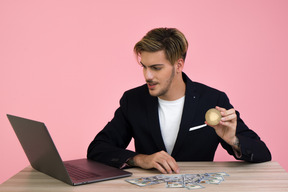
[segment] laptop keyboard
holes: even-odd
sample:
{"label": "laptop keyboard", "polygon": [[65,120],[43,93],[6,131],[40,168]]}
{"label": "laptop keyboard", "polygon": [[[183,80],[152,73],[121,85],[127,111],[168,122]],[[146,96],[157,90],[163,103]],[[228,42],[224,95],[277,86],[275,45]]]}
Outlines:
{"label": "laptop keyboard", "polygon": [[84,179],[97,177],[100,176],[100,175],[87,171],[77,167],[67,163],[66,162],[65,166],[70,177],[75,180],[80,180]]}

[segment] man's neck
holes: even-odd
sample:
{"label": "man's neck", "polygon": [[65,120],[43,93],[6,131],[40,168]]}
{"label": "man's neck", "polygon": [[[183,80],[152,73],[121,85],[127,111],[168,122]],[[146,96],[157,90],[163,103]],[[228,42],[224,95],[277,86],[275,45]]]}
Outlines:
{"label": "man's neck", "polygon": [[179,99],[184,96],[185,96],[186,86],[185,82],[184,82],[182,77],[182,73],[176,75],[174,80],[176,81],[172,82],[170,89],[167,95],[160,96],[159,98],[163,100],[171,101]]}

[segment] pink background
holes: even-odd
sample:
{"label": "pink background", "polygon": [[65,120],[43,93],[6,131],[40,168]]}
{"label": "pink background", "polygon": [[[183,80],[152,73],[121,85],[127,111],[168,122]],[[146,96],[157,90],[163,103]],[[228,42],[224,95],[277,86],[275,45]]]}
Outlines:
{"label": "pink background", "polygon": [[[201,82],[226,92],[235,108],[240,111],[242,117],[248,126],[257,132],[272,152],[272,158],[288,170],[287,154],[287,103],[288,93],[287,89],[288,39],[288,0],[241,0],[237,1],[227,0],[195,0],[161,1],[149,0],[142,1],[128,0],[107,0],[103,1],[89,0],[52,0],[46,1],[30,0],[22,1],[0,0],[0,88],[1,92],[0,107],[0,184],[29,164],[29,163],[6,117],[7,113],[21,116],[45,122],[64,161],[65,160],[85,157],[88,144],[113,116],[114,111],[119,105],[119,100],[124,91],[144,83],[141,67],[137,65],[132,49],[135,43],[149,30],[156,27],[176,27],[185,34],[190,44],[184,70],[193,80]],[[219,147],[215,160],[220,161],[235,160]]]}

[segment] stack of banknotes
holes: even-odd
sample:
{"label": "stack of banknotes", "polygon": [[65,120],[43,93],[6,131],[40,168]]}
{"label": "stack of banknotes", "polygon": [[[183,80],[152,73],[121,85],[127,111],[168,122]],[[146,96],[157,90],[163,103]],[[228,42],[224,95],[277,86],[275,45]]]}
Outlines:
{"label": "stack of banknotes", "polygon": [[124,180],[132,184],[134,184],[142,187],[156,184],[165,183],[167,188],[181,188],[194,189],[198,189],[205,188],[204,185],[207,184],[219,184],[224,181],[224,176],[229,176],[227,173],[223,172],[215,172],[215,173],[193,174],[178,174],[164,175],[164,174],[147,177],[143,177],[134,179],[130,179]]}

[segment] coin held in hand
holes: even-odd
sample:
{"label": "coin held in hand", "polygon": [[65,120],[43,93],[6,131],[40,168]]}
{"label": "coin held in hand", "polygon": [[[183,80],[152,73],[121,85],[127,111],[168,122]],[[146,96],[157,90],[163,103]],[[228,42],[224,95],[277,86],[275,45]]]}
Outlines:
{"label": "coin held in hand", "polygon": [[217,109],[213,108],[211,109],[210,109],[206,112],[205,117],[206,120],[208,124],[213,126],[219,124],[220,121],[222,116],[221,115],[221,114]]}

